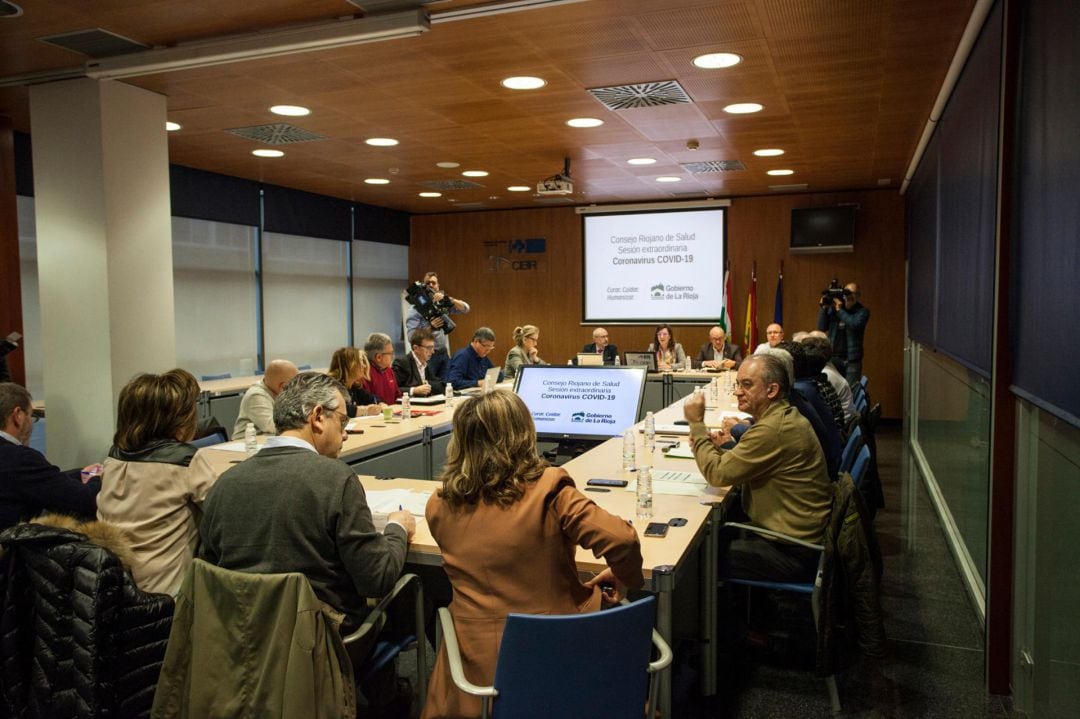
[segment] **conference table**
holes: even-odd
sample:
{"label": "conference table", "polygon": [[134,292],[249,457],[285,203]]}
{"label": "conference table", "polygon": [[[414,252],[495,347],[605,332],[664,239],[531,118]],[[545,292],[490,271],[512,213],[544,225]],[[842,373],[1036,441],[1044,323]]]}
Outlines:
{"label": "conference table", "polygon": [[[585,491],[587,496],[609,512],[629,519],[642,535],[648,521],[667,522],[675,517],[687,520],[683,526],[671,526],[664,538],[641,538],[645,589],[657,595],[657,629],[669,642],[673,639],[676,592],[696,591],[696,597],[682,597],[678,605],[698,605],[697,639],[702,645],[702,691],[707,696],[716,692],[715,650],[717,633],[717,522],[724,489],[688,485],[681,495],[656,491],[654,482],[652,519],[636,517],[636,492],[614,486],[608,492]],[[419,565],[440,566],[440,553],[422,516],[423,499],[439,485],[431,481],[440,471],[451,428],[453,408],[444,404],[414,409],[424,414],[401,420],[400,405],[394,406],[395,416],[389,423],[380,416],[353,421],[363,429],[362,434],[349,434],[339,457],[354,467],[376,513],[382,494],[395,490],[407,491],[414,501],[406,504],[417,517],[416,533],[410,545],[407,562]],[[626,478],[633,482],[636,474],[622,472],[622,437],[612,438],[562,465],[583,491],[592,477]],[[650,454],[645,451],[640,422],[636,427],[638,467],[649,461],[655,472],[697,473],[695,460],[669,457],[660,447],[679,438],[685,443],[688,437],[657,432],[657,448]],[[237,442],[200,449],[218,475],[246,456],[236,451]],[[578,548],[575,562],[583,576],[591,576],[607,566],[589,551]],[[671,669],[666,669],[659,678],[658,707],[664,716],[671,716]],[[658,427],[669,427],[682,417],[682,399],[655,414]],[[721,412],[733,410],[731,395],[723,395],[722,406],[710,406],[705,417],[708,424],[719,424]],[[395,491],[395,504],[401,499]],[[711,376],[700,374],[706,382]]]}

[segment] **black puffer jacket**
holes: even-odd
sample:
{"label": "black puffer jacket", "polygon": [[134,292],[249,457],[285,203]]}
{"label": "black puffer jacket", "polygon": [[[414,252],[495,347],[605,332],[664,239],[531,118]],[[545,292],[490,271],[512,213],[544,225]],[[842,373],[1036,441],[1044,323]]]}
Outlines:
{"label": "black puffer jacket", "polygon": [[145,593],[138,589],[113,548],[124,555],[123,532],[102,522],[82,523],[56,516],[16,526],[0,534],[0,717],[47,717],[51,719],[102,717],[148,717],[169,634],[174,602],[169,595]]}

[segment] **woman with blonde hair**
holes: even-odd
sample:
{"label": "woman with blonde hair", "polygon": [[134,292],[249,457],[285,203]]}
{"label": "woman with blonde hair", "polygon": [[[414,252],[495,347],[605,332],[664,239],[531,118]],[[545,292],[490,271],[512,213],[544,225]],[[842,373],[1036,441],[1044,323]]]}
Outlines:
{"label": "woman with blonde hair", "polygon": [[[570,614],[599,610],[603,601],[616,602],[627,589],[643,586],[642,559],[637,533],[628,522],[603,510],[576,489],[573,481],[564,470],[551,467],[537,453],[535,427],[527,406],[514,393],[500,390],[466,400],[455,411],[447,461],[441,479],[443,486],[427,502],[426,517],[432,535],[440,548],[444,568],[454,590],[450,604],[467,680],[480,685],[492,683],[499,643],[507,613]],[[480,699],[460,692],[453,683],[444,645],[438,654],[422,718],[481,716]],[[574,558],[577,545],[590,550],[610,565],[587,583],[580,582]],[[601,584],[614,586],[602,591]]]}
{"label": "woman with blonde hair", "polygon": [[680,343],[675,342],[672,328],[667,323],[657,326],[654,338],[654,342],[649,345],[648,351],[654,352],[657,359],[657,369],[662,370],[670,370],[674,368],[680,369],[684,366],[686,359],[685,351]]}
{"label": "woman with blonde hair", "polygon": [[104,464],[101,490],[97,498],[97,517],[128,532],[134,557],[132,575],[138,587],[144,591],[176,594],[190,564],[199,539],[198,530],[202,504],[217,475],[190,442],[197,432],[197,404],[200,388],[194,376],[181,368],[159,374],[139,374],[122,389],[118,400],[117,427],[113,445]]}
{"label": "woman with blonde hair", "polygon": [[548,364],[539,357],[538,352],[539,328],[533,325],[525,325],[514,328],[513,337],[515,344],[508,352],[504,365],[504,379],[511,379],[515,377],[520,367],[524,365],[544,365]]}
{"label": "woman with blonde hair", "polygon": [[365,353],[354,347],[343,347],[333,352],[327,374],[342,383],[349,391],[349,401],[345,410],[349,417],[378,414],[383,407],[376,396],[362,387],[362,383],[370,379],[370,366]]}

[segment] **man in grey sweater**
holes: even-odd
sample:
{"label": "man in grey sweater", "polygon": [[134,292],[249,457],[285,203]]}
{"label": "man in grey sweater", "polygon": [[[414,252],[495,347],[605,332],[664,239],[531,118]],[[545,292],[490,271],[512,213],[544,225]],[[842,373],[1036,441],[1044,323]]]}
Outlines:
{"label": "man in grey sweater", "polygon": [[353,631],[366,613],[364,597],[380,597],[391,590],[401,573],[416,524],[410,512],[392,512],[382,535],[374,527],[363,487],[349,465],[337,459],[346,436],[345,389],[339,382],[321,373],[307,372],[297,375],[278,396],[274,406],[274,421],[280,434],[267,440],[261,452],[221,474],[203,504],[200,557],[211,563],[235,571],[258,573],[303,572],[318,598],[346,615],[341,632]]}

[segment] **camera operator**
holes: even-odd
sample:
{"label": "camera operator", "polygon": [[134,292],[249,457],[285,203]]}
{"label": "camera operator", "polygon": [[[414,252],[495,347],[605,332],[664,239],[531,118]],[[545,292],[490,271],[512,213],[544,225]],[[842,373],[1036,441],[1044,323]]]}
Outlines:
{"label": "camera operator", "polygon": [[[443,329],[446,321],[441,317],[437,317],[430,321],[424,318],[415,306],[410,308],[405,321],[407,335],[411,336],[412,332],[420,328],[430,328],[433,334],[435,343],[435,351],[428,363],[427,372],[432,376],[445,380],[447,375],[450,356],[446,334]],[[440,288],[437,273],[428,271],[424,276],[423,282],[432,293],[432,300],[436,303],[441,302],[445,297],[452,304],[451,313],[460,314],[468,313],[471,309],[468,303],[459,299],[448,297]]]}
{"label": "camera operator", "polygon": [[827,332],[833,348],[833,362],[844,375],[849,385],[854,388],[861,381],[865,330],[870,314],[869,310],[860,303],[860,293],[856,283],[848,283],[841,291],[838,280],[834,279],[828,289],[823,291],[817,323],[817,329]]}

